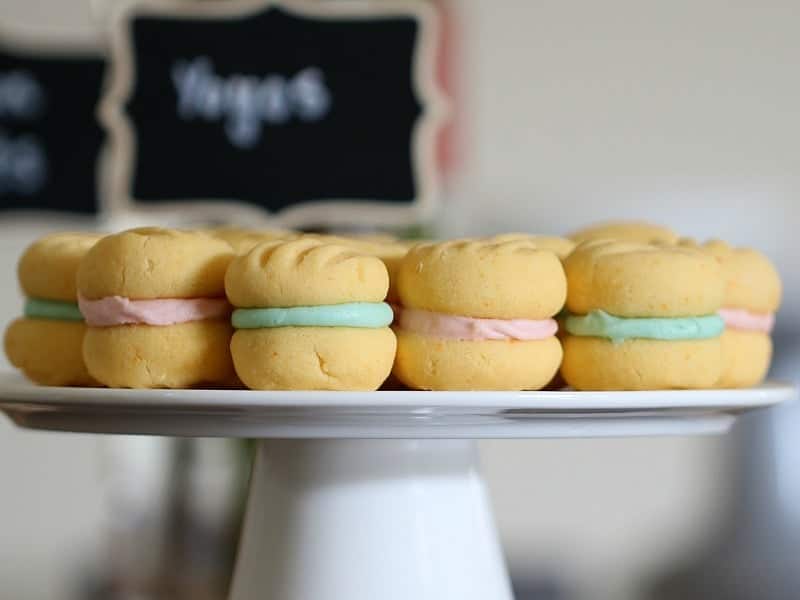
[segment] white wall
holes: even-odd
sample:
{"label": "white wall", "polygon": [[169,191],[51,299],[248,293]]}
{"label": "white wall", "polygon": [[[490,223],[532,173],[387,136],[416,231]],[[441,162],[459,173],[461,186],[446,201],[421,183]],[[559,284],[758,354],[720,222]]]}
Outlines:
{"label": "white wall", "polygon": [[[799,253],[800,200],[800,79],[793,74],[800,62],[797,28],[800,6],[792,0],[754,2],[714,0],[565,2],[561,0],[453,0],[462,24],[462,170],[453,185],[445,225],[451,234],[524,229],[559,233],[605,218],[645,218],[671,225],[686,235],[723,238],[761,248],[777,261],[786,283],[786,298],[796,298],[800,287]],[[692,549],[717,523],[726,507],[725,439],[493,443],[485,444],[486,464],[510,558],[520,573],[531,567],[530,557],[551,553],[569,557],[589,598],[604,594],[591,588],[592,580],[611,580],[604,597],[624,597],[634,584],[626,575]],[[788,300],[781,312],[778,328],[800,331],[800,306]]]}

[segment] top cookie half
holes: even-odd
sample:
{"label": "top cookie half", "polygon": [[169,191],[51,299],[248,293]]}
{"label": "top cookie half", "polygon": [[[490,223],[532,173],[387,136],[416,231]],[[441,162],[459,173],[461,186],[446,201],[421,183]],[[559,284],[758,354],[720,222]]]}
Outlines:
{"label": "top cookie half", "polygon": [[564,262],[569,288],[567,308],[573,314],[585,314],[593,310],[601,310],[620,317],[681,317],[714,314],[722,305],[725,287],[722,268],[717,260],[708,253],[697,249],[668,245],[662,246],[631,242],[596,240],[580,244]]}
{"label": "top cookie half", "polygon": [[532,238],[501,240],[486,238],[420,244],[412,248],[401,262],[398,277],[398,291],[403,306],[437,312],[481,318],[519,319],[545,319],[557,314],[563,305],[566,295],[566,281],[560,260],[553,251],[539,248]]}
{"label": "top cookie half", "polygon": [[231,264],[226,277],[226,290],[229,299],[234,306],[244,308],[312,306],[358,302],[381,302],[386,298],[389,282],[387,269],[378,257],[364,255],[349,247],[333,244],[311,237],[304,237],[286,242],[270,242],[259,244],[248,253],[236,258]]}
{"label": "top cookie half", "polygon": [[569,238],[577,243],[593,240],[604,239],[648,243],[677,243],[678,235],[669,228],[644,221],[611,221],[590,226],[572,233]]}
{"label": "top cookie half", "polygon": [[98,234],[84,233],[58,233],[39,239],[26,249],[18,263],[18,276],[23,293],[29,297],[60,301],[75,302],[77,298],[76,276],[81,262],[89,251],[102,236]]}
{"label": "top cookie half", "polygon": [[215,298],[224,296],[224,274],[235,253],[228,243],[203,233],[150,227],[129,230],[103,238],[89,251],[79,267],[77,278],[79,292],[84,298],[92,300],[110,296],[120,296],[132,299],[184,298]]}

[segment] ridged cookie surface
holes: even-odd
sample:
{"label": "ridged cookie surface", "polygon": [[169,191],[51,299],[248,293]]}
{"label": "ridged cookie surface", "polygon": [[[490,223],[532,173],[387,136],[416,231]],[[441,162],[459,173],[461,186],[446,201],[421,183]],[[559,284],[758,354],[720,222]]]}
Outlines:
{"label": "ridged cookie surface", "polygon": [[389,236],[365,236],[349,237],[315,234],[311,234],[309,237],[328,243],[347,247],[363,255],[374,256],[382,260],[387,269],[389,277],[389,288],[386,298],[388,302],[396,302],[398,298],[396,288],[397,274],[401,261],[413,243],[393,239]]}
{"label": "ridged cookie surface", "polygon": [[78,269],[78,292],[87,299],[97,299],[109,296],[120,296],[135,299],[223,297],[224,293],[224,274],[234,254],[228,243],[203,233],[150,227],[129,230],[105,237],[89,251]]}
{"label": "ridged cookie surface", "polygon": [[80,262],[102,236],[98,234],[82,233],[58,233],[39,239],[26,249],[18,263],[18,277],[24,294],[29,297],[61,301],[75,302],[77,298],[76,276]]}
{"label": "ridged cookie surface", "polygon": [[537,247],[543,250],[549,250],[555,253],[562,260],[569,255],[576,245],[575,242],[567,238],[556,236],[534,234],[516,233],[508,233],[494,236],[489,239],[498,242],[509,241],[528,240],[532,241]]}
{"label": "ridged cookie surface", "polygon": [[641,221],[612,221],[593,225],[572,233],[569,237],[577,243],[592,240],[605,239],[649,243],[675,243],[678,239],[678,235],[668,228],[658,225]]}
{"label": "ridged cookie surface", "polygon": [[467,239],[443,242],[420,244],[413,247],[401,262],[398,274],[398,294],[404,306],[437,312],[474,317],[509,319],[515,318],[546,319],[556,314],[563,306],[566,293],[566,281],[561,263],[555,253],[540,248],[530,239],[495,241],[491,239]]}
{"label": "ridged cookie surface", "polygon": [[677,317],[714,314],[722,305],[724,290],[722,269],[718,261],[708,253],[696,249],[676,246],[660,246],[631,242],[597,240],[580,244],[564,262],[569,288],[567,307],[572,314],[585,314],[593,310],[601,310],[620,317]]}
{"label": "ridged cookie surface", "polygon": [[733,308],[740,308],[759,313],[773,313],[780,307],[782,292],[782,284],[779,274],[769,259],[759,251],[748,248],[735,248],[722,241],[712,240],[702,246],[721,262],[725,284],[725,294],[723,306]]}
{"label": "ridged cookie surface", "polygon": [[244,254],[260,243],[271,241],[292,239],[301,235],[296,232],[289,230],[271,229],[267,230],[251,229],[233,227],[220,227],[203,231],[209,235],[227,242],[234,250],[238,254]]}
{"label": "ridged cookie surface", "polygon": [[389,283],[387,271],[382,261],[374,256],[365,256],[345,246],[333,245],[308,236],[287,242],[269,242],[258,245],[245,255],[237,257],[231,264],[225,279],[225,285],[228,297],[232,304],[240,308],[309,306],[335,304],[351,302],[380,302],[385,299]]}

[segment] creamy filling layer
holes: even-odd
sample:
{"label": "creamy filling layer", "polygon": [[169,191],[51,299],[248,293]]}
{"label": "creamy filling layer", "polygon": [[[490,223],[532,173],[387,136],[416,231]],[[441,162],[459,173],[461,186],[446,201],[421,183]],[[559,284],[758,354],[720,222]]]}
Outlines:
{"label": "creamy filling layer", "polygon": [[478,318],[440,313],[417,309],[396,307],[396,324],[402,329],[428,336],[448,339],[465,340],[538,340],[554,336],[559,326],[554,319],[535,320]]}
{"label": "creamy filling layer", "polygon": [[774,313],[755,313],[745,309],[731,308],[723,308],[718,311],[720,316],[723,320],[727,328],[735,330],[760,332],[770,334],[773,328],[775,321],[775,317]]}
{"label": "creamy filling layer", "polygon": [[102,327],[135,324],[161,326],[226,317],[230,312],[230,306],[226,299],[222,298],[158,299],[146,299],[134,300],[119,296],[110,296],[95,300],[90,300],[80,297],[77,303],[88,325],[98,327]]}
{"label": "creamy filling layer", "polygon": [[388,304],[380,302],[357,302],[332,305],[305,306],[278,308],[242,308],[234,310],[231,322],[236,329],[274,328],[279,327],[346,327],[373,328],[388,327],[393,321],[393,310]]}
{"label": "creamy filling layer", "polygon": [[722,317],[717,314],[699,316],[668,318],[625,318],[611,315],[601,310],[596,310],[584,315],[569,315],[565,321],[565,329],[572,335],[604,338],[619,342],[629,339],[686,340],[708,339],[720,336],[725,326]]}
{"label": "creamy filling layer", "polygon": [[71,321],[83,321],[84,318],[79,309],[78,303],[74,302],[59,301],[36,298],[27,298],[24,307],[24,315],[29,318]]}

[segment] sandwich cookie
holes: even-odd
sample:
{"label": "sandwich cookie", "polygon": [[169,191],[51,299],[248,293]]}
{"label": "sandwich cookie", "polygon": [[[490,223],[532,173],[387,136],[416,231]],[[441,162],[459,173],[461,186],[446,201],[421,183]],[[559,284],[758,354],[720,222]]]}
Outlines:
{"label": "sandwich cookie", "polygon": [[718,313],[723,298],[724,286],[721,266],[713,257],[696,249],[606,240],[598,240],[580,244],[564,262],[568,283],[567,308],[570,314],[565,320],[564,359],[561,372],[569,385],[580,390],[633,390],[713,387],[722,372],[721,336],[725,325]]}
{"label": "sandwich cookie", "polygon": [[76,275],[80,261],[101,236],[87,233],[59,233],[40,239],[25,250],[18,264],[18,277],[26,299],[23,317],[12,322],[6,331],[4,345],[9,361],[35,383],[54,386],[81,386],[98,385],[86,369],[81,352],[86,326],[77,302]]}
{"label": "sandwich cookie", "polygon": [[553,318],[563,306],[566,293],[566,281],[560,261],[553,252],[541,249],[530,239],[503,241],[476,239],[420,244],[412,248],[400,264],[398,276],[398,290],[401,303],[395,325],[398,341],[398,350],[394,373],[400,381],[413,388],[436,390],[508,390],[539,389],[549,382],[558,369],[562,354],[561,346],[555,335],[558,326]]}
{"label": "sandwich cookie", "polygon": [[232,330],[229,320],[230,307],[224,295],[224,274],[234,255],[228,243],[202,233],[155,228],[139,228],[106,237],[93,247],[81,263],[77,277],[80,309],[89,327],[83,343],[83,354],[88,370],[97,380],[110,387],[147,388],[185,388],[201,384],[228,385],[235,379],[229,347]]}
{"label": "sandwich cookie", "polygon": [[569,236],[572,241],[576,243],[593,240],[604,239],[647,243],[675,244],[678,240],[678,235],[670,229],[659,225],[641,221],[611,221],[590,226],[575,232]]}
{"label": "sandwich cookie", "polygon": [[723,371],[716,387],[735,388],[752,386],[762,382],[768,371],[772,354],[772,343],[770,335],[775,321],[775,314],[781,304],[782,286],[779,274],[768,258],[758,251],[747,248],[735,248],[722,241],[710,241],[702,246],[721,263],[725,283],[724,303],[719,313],[725,323],[725,331],[722,336]]}
{"label": "sandwich cookie", "polygon": [[388,272],[379,258],[362,255],[348,247],[332,244],[310,236],[291,241],[260,244],[232,262],[225,278],[226,294],[235,307],[231,321],[236,330],[230,345],[237,374],[248,388],[266,390],[376,390],[390,373],[396,350],[396,340],[390,326],[393,316],[391,307],[384,302],[388,287]]}

